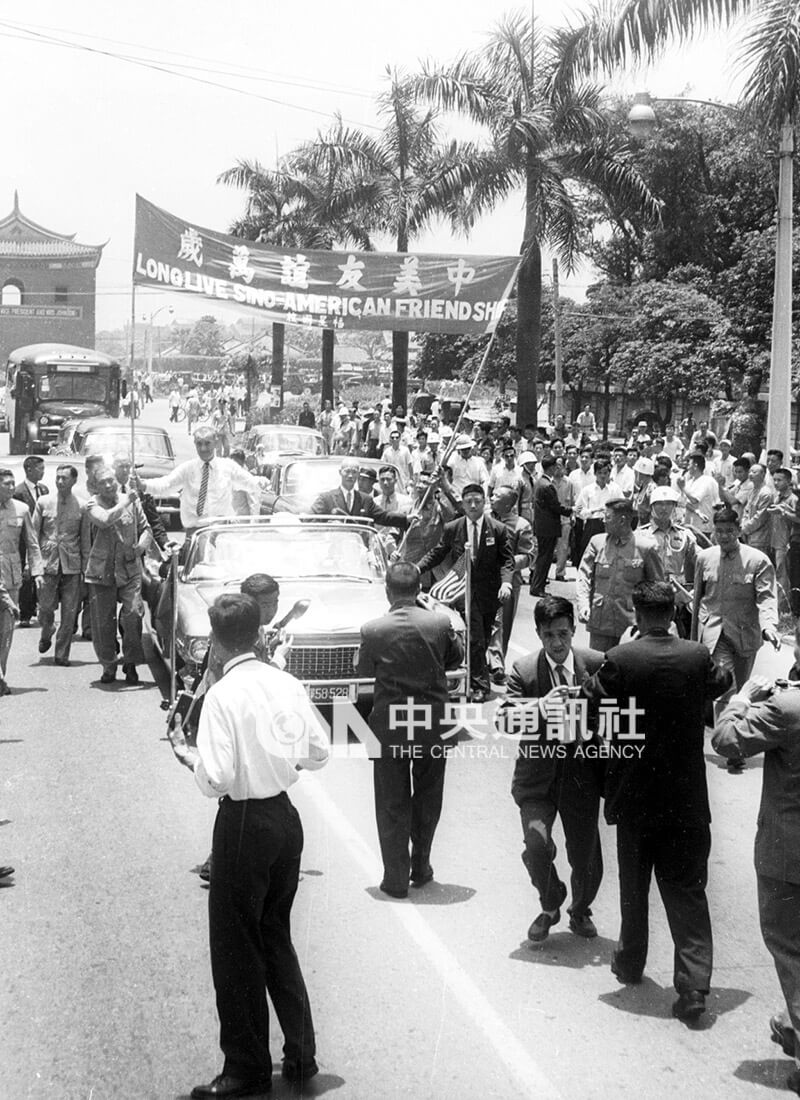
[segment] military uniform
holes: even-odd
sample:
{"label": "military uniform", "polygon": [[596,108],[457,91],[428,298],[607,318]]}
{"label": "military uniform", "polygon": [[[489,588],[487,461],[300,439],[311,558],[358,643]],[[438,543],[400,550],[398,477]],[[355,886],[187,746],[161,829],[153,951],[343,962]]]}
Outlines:
{"label": "military uniform", "polygon": [[691,590],[693,585],[697,552],[696,538],[692,530],[672,521],[667,528],[661,528],[653,521],[640,528],[643,534],[648,534],[655,540],[667,580],[681,586],[675,588],[676,610],[676,623],[681,637],[689,637],[691,621],[689,606],[690,598],[684,593]]}
{"label": "military uniform", "polygon": [[655,540],[650,535],[636,531],[621,540],[612,539],[607,535],[596,535],[591,538],[581,560],[577,580],[577,602],[579,618],[588,612],[589,643],[591,648],[603,652],[617,645],[623,633],[631,624],[633,588],[642,581],[663,580],[664,569]]}

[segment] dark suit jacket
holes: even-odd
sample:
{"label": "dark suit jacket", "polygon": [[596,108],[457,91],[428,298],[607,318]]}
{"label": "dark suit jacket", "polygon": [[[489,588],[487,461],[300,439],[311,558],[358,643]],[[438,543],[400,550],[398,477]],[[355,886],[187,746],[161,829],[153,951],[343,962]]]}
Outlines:
{"label": "dark suit jacket", "polygon": [[713,738],[714,749],[726,756],[750,756],[764,752],[762,791],[755,845],[755,865],[758,873],[781,881],[800,884],[800,729],[800,686],[794,685],[786,690],[777,690],[765,701],[751,705],[734,699],[721,714]]}
{"label": "dark suit jacket", "polygon": [[536,481],[534,497],[534,533],[537,537],[546,538],[558,538],[561,534],[561,517],[571,515],[571,509],[562,507],[559,501],[555,487],[550,477],[543,476]]}
{"label": "dark suit jacket", "polygon": [[[496,605],[498,591],[501,583],[512,583],[515,564],[511,540],[505,525],[484,514],[477,560],[472,567],[472,594],[487,610]],[[445,524],[439,543],[417,563],[421,573],[433,568],[451,555],[454,563],[463,555],[467,538],[467,521],[464,516]]]}
{"label": "dark suit jacket", "polygon": [[314,501],[311,510],[313,514],[324,515],[335,515],[340,514],[358,516],[370,519],[377,525],[399,527],[403,529],[407,528],[410,522],[409,517],[401,513],[390,513],[380,507],[370,495],[354,490],[352,511],[348,512],[343,489],[338,489],[323,493]]}
{"label": "dark suit jacket", "polygon": [[404,707],[409,703],[431,707],[431,719],[428,729],[414,731],[414,741],[426,745],[440,741],[445,703],[449,700],[445,671],[458,668],[464,656],[461,640],[453,633],[449,616],[444,613],[420,608],[411,604],[394,604],[387,614],[362,625],[357,676],[375,677],[373,708],[369,718],[370,727],[382,744],[409,744],[405,728],[390,729],[390,708],[393,704]]}
{"label": "dark suit jacket", "polygon": [[[33,515],[37,498],[33,496],[28,488],[27,484],[23,481],[20,485],[16,486],[13,493],[13,498],[26,504],[31,515]],[[46,485],[39,483],[40,496],[48,495],[49,491]]]}
{"label": "dark suit jacket", "polygon": [[[604,664],[585,686],[587,693],[599,699],[611,700],[626,711],[631,701],[645,713],[636,717],[636,731],[645,735],[642,739],[617,742],[621,746],[643,746],[641,754],[633,751],[627,759],[611,756],[606,769],[605,818],[611,825],[623,819],[650,823],[710,820],[704,752],[704,715],[706,702],[723,694],[731,683],[731,674],[716,667],[705,645],[676,638],[665,631],[654,631],[632,642],[609,649]],[[622,714],[620,724],[622,734],[629,731],[629,720]]]}
{"label": "dark suit jacket", "polygon": [[[566,745],[563,756],[543,756],[541,750],[544,745],[558,746],[558,742],[545,740],[544,734],[546,727],[545,719],[540,715],[539,720],[540,735],[536,740],[522,741],[515,766],[511,790],[515,803],[520,806],[527,802],[548,800],[559,801],[557,785],[562,781],[600,783],[603,767],[595,760],[576,754],[577,744]],[[511,706],[515,698],[538,699],[547,694],[553,686],[544,650],[540,649],[519,659],[514,664],[508,679],[506,699]],[[576,682],[583,685],[603,664],[604,654],[591,649],[572,646]],[[596,715],[592,715],[590,725],[596,724]]]}

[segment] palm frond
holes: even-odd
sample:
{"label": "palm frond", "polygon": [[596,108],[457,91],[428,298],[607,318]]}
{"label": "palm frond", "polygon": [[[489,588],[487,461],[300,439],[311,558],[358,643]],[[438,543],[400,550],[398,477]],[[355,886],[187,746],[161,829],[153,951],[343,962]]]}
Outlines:
{"label": "palm frond", "polygon": [[778,126],[787,118],[797,118],[800,107],[800,4],[795,0],[763,0],[745,36],[739,59],[740,63],[752,69],[744,88],[744,100],[766,121]]}
{"label": "palm frond", "polygon": [[622,66],[653,60],[670,44],[684,42],[707,29],[730,24],[735,18],[750,11],[760,0],[617,0],[600,0],[591,8],[585,22],[554,32],[553,45],[559,59],[553,73],[553,83],[568,88],[578,74],[590,75],[601,70],[609,72]]}

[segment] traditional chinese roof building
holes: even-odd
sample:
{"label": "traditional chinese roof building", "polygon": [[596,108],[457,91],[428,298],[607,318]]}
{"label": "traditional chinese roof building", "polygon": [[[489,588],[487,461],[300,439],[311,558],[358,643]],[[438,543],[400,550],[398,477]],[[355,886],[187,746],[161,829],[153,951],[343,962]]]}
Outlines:
{"label": "traditional chinese roof building", "polygon": [[90,347],[95,344],[95,315],[96,272],[105,245],[89,245],[78,243],[74,235],[63,235],[35,223],[20,211],[18,195],[15,191],[13,211],[0,220],[0,365],[4,364],[9,352],[18,347],[41,342],[61,342]]}

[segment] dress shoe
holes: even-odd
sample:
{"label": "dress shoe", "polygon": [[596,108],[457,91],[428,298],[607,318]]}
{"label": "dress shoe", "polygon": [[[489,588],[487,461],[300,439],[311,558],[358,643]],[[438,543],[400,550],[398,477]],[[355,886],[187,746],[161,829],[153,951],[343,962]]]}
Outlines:
{"label": "dress shoe", "polygon": [[287,1081],[301,1085],[319,1072],[319,1068],[315,1060],[312,1058],[304,1062],[284,1060],[282,1067],[282,1075]]}
{"label": "dress shoe", "polygon": [[690,990],[680,994],[678,998],[672,1005],[672,1015],[683,1021],[689,1022],[697,1020],[705,1011],[705,994],[695,990]]}
{"label": "dress shoe", "polygon": [[732,758],[727,760],[727,769],[729,773],[737,774],[743,771],[745,767],[745,759],[741,757]]}
{"label": "dress shoe", "polygon": [[12,876],[15,872],[14,868],[10,866],[2,866],[0,869],[0,879],[5,878]]}
{"label": "dress shoe", "polygon": [[41,638],[38,644],[38,653],[43,654],[50,650],[52,646],[52,638],[48,637],[49,638]]}
{"label": "dress shoe", "polygon": [[546,594],[546,590],[540,590],[536,591],[530,588],[530,595],[535,598],[543,598]]}
{"label": "dress shoe", "polygon": [[104,684],[114,683],[116,679],[116,669],[111,670],[107,670],[103,672],[100,678],[100,682]]}
{"label": "dress shoe", "polygon": [[92,635],[91,631],[83,631],[81,635],[82,640],[87,641],[92,641]]}
{"label": "dress shoe", "polygon": [[391,886],[383,881],[379,887],[381,891],[391,897],[399,899],[403,899],[408,897],[408,889],[400,886]]}
{"label": "dress shoe", "polygon": [[566,578],[565,574],[556,574],[555,578],[555,581],[560,582],[566,582]]}
{"label": "dress shoe", "polygon": [[272,1086],[271,1078],[244,1079],[224,1074],[220,1074],[207,1085],[200,1085],[193,1088],[190,1095],[195,1100],[200,1100],[207,1097],[221,1097],[228,1098],[261,1095],[270,1091]]}
{"label": "dress shoe", "polygon": [[0,679],[0,696],[6,696],[12,694],[10,686],[4,681]]}
{"label": "dress shoe", "polygon": [[569,917],[569,929],[575,934],[588,939],[594,938],[598,935],[596,927],[590,916],[587,914],[573,915]]}
{"label": "dress shoe", "polygon": [[491,677],[492,683],[498,685],[502,685],[506,684],[507,679],[506,674],[503,670],[497,670],[491,673]]}
{"label": "dress shoe", "polygon": [[479,688],[470,691],[469,696],[469,701],[472,703],[482,704],[487,702],[489,698],[489,692]]}
{"label": "dress shoe", "polygon": [[433,868],[429,864],[415,871],[412,867],[411,876],[411,885],[416,888],[422,887],[433,880],[434,876]]}
{"label": "dress shoe", "polygon": [[20,627],[29,627],[31,624],[31,620],[28,618],[24,619],[20,619],[17,625]]}
{"label": "dress shoe", "polygon": [[559,923],[561,916],[561,911],[558,909],[551,915],[546,912],[540,913],[530,926],[528,930],[528,939],[536,943],[542,942],[548,937],[551,927]]}
{"label": "dress shoe", "polygon": [[55,657],[53,663],[57,666],[65,667],[69,667],[70,662],[67,658]]}
{"label": "dress shoe", "polygon": [[122,669],[125,676],[126,683],[131,684],[137,684],[140,682],[136,666],[132,664],[123,664]]}
{"label": "dress shoe", "polygon": [[795,1058],[795,1032],[792,1027],[784,1023],[780,1015],[771,1016],[769,1023],[772,1041],[781,1046],[784,1053],[791,1058]]}
{"label": "dress shoe", "polygon": [[205,862],[199,868],[198,872],[200,879],[206,882],[210,882],[211,874],[211,857],[209,856]]}

